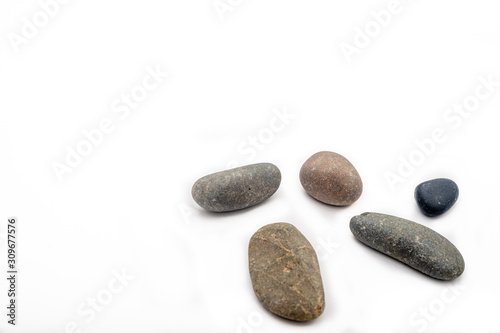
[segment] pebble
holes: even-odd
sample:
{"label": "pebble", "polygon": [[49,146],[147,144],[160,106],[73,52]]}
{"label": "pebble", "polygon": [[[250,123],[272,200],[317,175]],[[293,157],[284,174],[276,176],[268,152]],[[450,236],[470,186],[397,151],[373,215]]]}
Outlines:
{"label": "pebble", "polygon": [[453,280],[463,273],[465,266],[464,260],[461,254],[455,246],[443,236],[426,226],[398,217],[376,213],[365,213],[352,218],[350,222],[350,228],[355,237],[361,242],[372,248],[400,261],[421,272],[434,278],[442,280]]}
{"label": "pebble", "polygon": [[361,195],[363,190],[363,186],[361,178],[354,166],[343,156],[334,152],[322,151],[311,156],[302,166],[299,177],[302,185],[306,192],[315,199],[327,204],[337,206],[348,206],[355,202]]}
{"label": "pebble", "polygon": [[251,237],[248,250],[249,260],[249,270],[254,291],[261,304],[269,311],[283,318],[296,321],[307,321],[317,318],[323,313],[325,306],[325,297],[318,259],[315,251],[303,234],[294,225],[287,223],[274,223],[262,227]]}
{"label": "pebble", "polygon": [[454,205],[458,198],[459,194],[459,190],[457,184],[452,180],[444,178],[439,178],[424,182],[418,185],[415,190],[415,199],[422,213],[430,217],[435,217],[443,214],[449,210]]}
{"label": "pebble", "polygon": [[201,178],[193,185],[192,192],[192,196],[198,205],[207,210],[214,212],[226,212],[233,211],[257,205],[272,196],[280,186],[281,178],[280,170],[274,165],[270,163],[259,163],[236,168],[211,174]]}

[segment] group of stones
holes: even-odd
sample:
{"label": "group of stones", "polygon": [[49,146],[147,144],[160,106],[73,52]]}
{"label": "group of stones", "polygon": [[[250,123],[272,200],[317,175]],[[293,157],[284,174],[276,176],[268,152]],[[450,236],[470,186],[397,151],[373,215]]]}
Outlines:
{"label": "group of stones", "polygon": [[[295,321],[307,321],[320,317],[325,307],[325,296],[316,252],[303,234],[290,223],[274,223],[262,227],[251,237],[248,251],[250,276],[255,294],[264,307],[276,315]],[[418,271],[440,280],[452,280],[464,272],[464,260],[457,248],[443,236],[426,226],[398,217],[377,213],[365,213],[351,218],[350,229],[356,239],[368,246],[408,265]],[[213,212],[225,212],[238,210],[259,204],[273,195],[281,184],[281,172],[274,164],[260,163],[232,169],[208,175],[196,181],[192,189],[192,196],[201,207]],[[312,155],[303,165],[299,174],[300,182],[307,193],[318,201],[335,206],[349,206],[362,195],[363,187],[360,175],[352,164],[340,154],[324,151]],[[442,178],[426,181],[415,188],[415,199],[421,211],[431,217],[443,214],[453,206],[458,197],[458,187],[452,180]]]}

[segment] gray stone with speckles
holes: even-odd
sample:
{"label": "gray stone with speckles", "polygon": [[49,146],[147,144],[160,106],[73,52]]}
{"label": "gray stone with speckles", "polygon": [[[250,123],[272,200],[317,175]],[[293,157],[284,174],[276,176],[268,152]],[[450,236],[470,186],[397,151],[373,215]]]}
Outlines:
{"label": "gray stone with speckles", "polygon": [[258,299],[264,307],[273,313],[284,318],[296,321],[307,321],[317,318],[322,314],[325,307],[325,299],[323,285],[318,260],[315,251],[309,242],[297,228],[287,223],[273,223],[260,228],[251,238],[248,251],[249,259],[249,270],[254,291]]}
{"label": "gray stone with speckles", "polygon": [[274,165],[270,163],[258,163],[215,173],[203,177],[196,181],[192,188],[192,198],[203,208],[215,212],[226,212],[238,210],[256,205],[267,199],[275,193],[280,186],[281,178],[280,170]]}
{"label": "gray stone with speckles", "polygon": [[377,213],[364,213],[352,218],[350,222],[350,228],[355,237],[361,242],[372,248],[400,261],[421,272],[434,278],[442,280],[451,280],[457,278],[463,273],[465,266],[464,260],[460,252],[450,241],[440,234],[425,226],[399,217]]}

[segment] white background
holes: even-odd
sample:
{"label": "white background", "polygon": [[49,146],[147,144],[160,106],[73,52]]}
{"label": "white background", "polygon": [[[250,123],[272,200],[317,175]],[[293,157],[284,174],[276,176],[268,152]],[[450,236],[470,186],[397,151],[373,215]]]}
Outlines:
{"label": "white background", "polygon": [[[499,332],[498,241],[500,226],[498,217],[500,86],[459,124],[445,120],[446,110],[474,95],[480,76],[500,82],[500,3],[496,1],[401,1],[399,14],[348,61],[340,48],[343,42],[353,45],[357,30],[374,20],[369,12],[387,9],[389,1],[291,1],[233,0],[221,18],[211,1],[69,1],[16,52],[10,40],[41,8],[37,1],[1,0],[0,94],[0,232],[5,237],[7,216],[19,217],[19,291],[18,326],[6,325],[7,281],[0,282],[0,332],[304,332]],[[318,253],[326,295],[326,310],[319,319],[302,325],[275,317],[258,304],[248,274],[247,245],[252,234],[263,225],[279,221],[293,223],[309,239]],[[452,282],[438,282],[358,243],[349,230],[350,217],[367,211],[387,213],[415,220],[445,235],[461,250],[467,266],[464,275]],[[240,164],[272,162],[282,170],[282,185],[274,196],[259,206],[235,213],[211,214],[196,206],[191,197],[191,185],[201,176],[225,169],[231,160]],[[364,182],[364,195],[349,208],[336,208],[319,203],[306,194],[298,181],[299,168],[310,155],[325,149],[343,154],[356,166]],[[419,213],[412,195],[416,184],[435,177],[451,177],[460,186],[460,197],[454,208],[440,218],[430,219]],[[114,130],[59,182],[52,163],[65,163],[68,146],[74,148],[85,139],[81,131],[95,129],[104,118],[113,120]],[[142,83],[150,66],[170,73],[125,120],[113,111],[113,102]],[[407,159],[418,149],[415,140],[427,140],[438,127],[446,137],[392,190],[385,178],[386,172],[398,173],[399,157]],[[270,139],[268,129],[277,109],[294,115]],[[117,294],[106,291],[118,271],[135,277]],[[266,141],[254,155],[237,149],[259,133]],[[93,315],[77,313],[98,295],[108,303]],[[6,272],[6,246],[2,237],[0,270]],[[430,306],[432,321],[417,314]]]}

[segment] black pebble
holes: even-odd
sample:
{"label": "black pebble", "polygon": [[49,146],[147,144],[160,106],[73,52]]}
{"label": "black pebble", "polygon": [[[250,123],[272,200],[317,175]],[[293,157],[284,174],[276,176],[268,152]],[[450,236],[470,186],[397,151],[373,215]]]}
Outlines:
{"label": "black pebble", "polygon": [[457,184],[452,180],[443,178],[439,178],[424,182],[417,186],[415,190],[415,198],[420,209],[425,216],[433,217],[441,215],[449,210],[454,205],[458,198],[459,194],[459,190]]}

